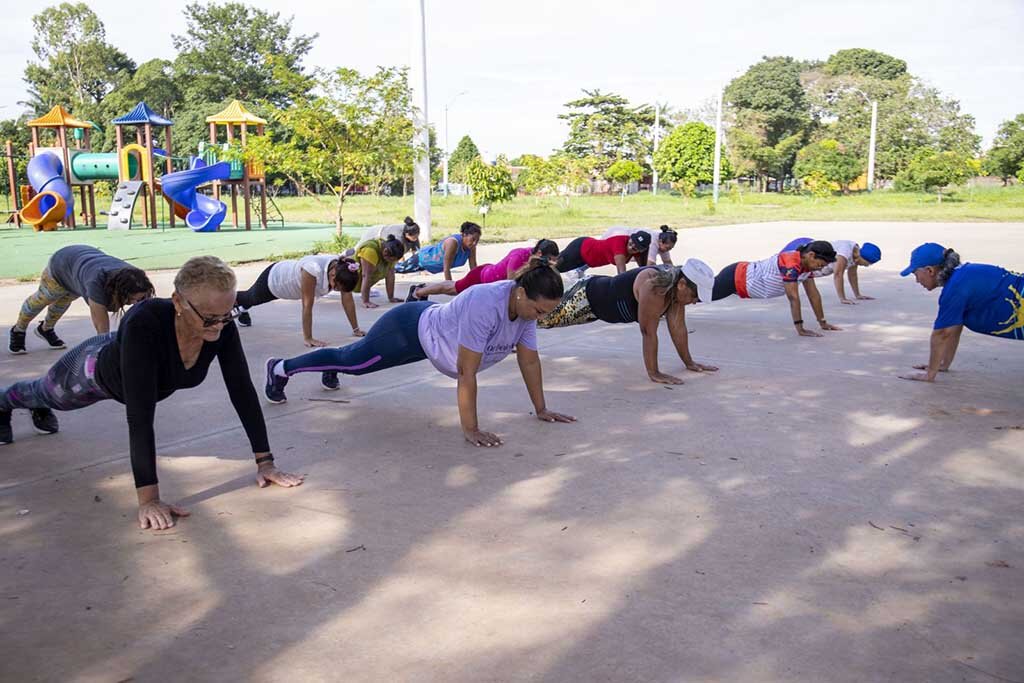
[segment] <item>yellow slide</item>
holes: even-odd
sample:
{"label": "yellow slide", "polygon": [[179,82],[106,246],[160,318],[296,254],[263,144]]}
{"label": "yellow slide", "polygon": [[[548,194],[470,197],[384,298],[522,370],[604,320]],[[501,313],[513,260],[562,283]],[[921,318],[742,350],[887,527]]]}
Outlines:
{"label": "yellow slide", "polygon": [[22,220],[32,225],[35,231],[55,231],[67,212],[67,207],[64,199],[55,192],[43,191],[32,198],[29,203],[24,206],[20,212]]}

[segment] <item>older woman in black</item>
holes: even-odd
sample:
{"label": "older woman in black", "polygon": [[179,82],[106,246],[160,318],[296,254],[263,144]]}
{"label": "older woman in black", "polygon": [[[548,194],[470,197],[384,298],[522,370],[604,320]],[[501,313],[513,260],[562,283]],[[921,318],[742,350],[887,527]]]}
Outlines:
{"label": "older woman in black", "polygon": [[150,299],[134,306],[124,318],[117,332],[96,336],[65,353],[44,377],[11,385],[0,392],[0,443],[12,442],[11,411],[16,408],[29,409],[37,432],[56,433],[60,427],[53,410],[75,410],[109,398],[125,404],[129,431],[131,462],[139,503],[138,519],[142,528],[164,529],[174,526],[174,517],[189,514],[183,508],[163,502],[159,495],[154,428],[156,404],[180,389],[198,387],[205,379],[212,361],[217,359],[231,401],[245,429],[256,460],[258,486],[263,487],[273,483],[288,487],[301,484],[303,478],[275,469],[259,400],[251,381],[245,356],[233,318],[236,280],[231,268],[213,256],[192,257],[177,274],[172,299]]}

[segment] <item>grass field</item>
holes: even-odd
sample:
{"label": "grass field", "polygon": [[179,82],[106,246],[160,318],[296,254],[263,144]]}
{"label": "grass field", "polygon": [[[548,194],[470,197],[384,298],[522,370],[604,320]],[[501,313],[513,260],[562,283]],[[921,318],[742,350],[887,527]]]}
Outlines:
{"label": "grass field", "polygon": [[[596,233],[611,225],[695,227],[712,225],[787,220],[992,222],[1024,220],[1024,187],[986,187],[952,193],[939,204],[933,195],[884,191],[818,200],[809,197],[781,194],[725,193],[715,208],[707,195],[688,199],[667,193],[631,195],[622,200],[617,196],[584,196],[569,199],[523,197],[496,207],[486,218],[484,237],[485,242],[513,241],[541,237],[565,237]],[[145,268],[175,268],[191,255],[210,252],[232,263],[258,260],[306,251],[333,234],[333,201],[306,197],[277,199],[288,226],[248,232],[230,229],[211,234],[198,234],[182,228],[156,231],[138,229],[127,232],[110,232],[104,229],[34,233],[28,228],[17,230],[10,224],[0,227],[0,278],[35,278],[53,251],[69,243],[89,243]],[[344,216],[347,230],[358,234],[359,226],[397,222],[413,212],[413,197],[353,196],[346,202]],[[469,198],[437,196],[433,199],[432,220],[441,233],[467,220],[484,222]]]}

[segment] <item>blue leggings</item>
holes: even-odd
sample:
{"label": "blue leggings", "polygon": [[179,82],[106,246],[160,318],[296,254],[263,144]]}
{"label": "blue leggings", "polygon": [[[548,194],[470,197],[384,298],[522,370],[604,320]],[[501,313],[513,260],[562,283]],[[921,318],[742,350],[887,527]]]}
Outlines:
{"label": "blue leggings", "polygon": [[428,301],[402,303],[386,313],[370,328],[365,337],[345,347],[321,349],[284,361],[284,369],[288,376],[304,372],[339,372],[352,375],[361,375],[426,359],[427,355],[422,348],[418,335],[418,320],[426,309],[436,304]]}

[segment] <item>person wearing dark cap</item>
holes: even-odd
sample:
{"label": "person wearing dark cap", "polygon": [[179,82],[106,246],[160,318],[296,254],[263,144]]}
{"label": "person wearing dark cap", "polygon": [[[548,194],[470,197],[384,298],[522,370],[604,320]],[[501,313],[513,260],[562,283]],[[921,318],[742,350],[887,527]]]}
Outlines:
{"label": "person wearing dark cap", "polygon": [[785,295],[789,299],[794,327],[800,336],[821,337],[821,333],[804,328],[799,297],[799,284],[803,284],[805,292],[822,330],[837,331],[842,329],[831,324],[825,319],[821,297],[812,277],[815,271],[819,271],[836,260],[836,253],[830,242],[817,240],[803,245],[795,250],[781,252],[761,261],[751,262],[738,262],[725,267],[715,278],[712,300],[719,300],[735,294],[742,298],[773,298]]}
{"label": "person wearing dark cap", "polygon": [[[866,242],[862,245],[848,240],[830,240],[836,254],[836,262],[814,273],[812,277],[819,277],[827,275],[833,275],[834,285],[840,302],[844,304],[855,305],[857,301],[847,298],[844,285],[843,274],[847,274],[852,291],[856,300],[873,300],[873,297],[862,294],[859,287],[858,267],[869,267],[881,260],[881,250],[876,244]],[[783,252],[797,249],[802,245],[812,242],[812,238],[802,237],[793,240],[783,248]]]}
{"label": "person wearing dark cap", "polygon": [[717,367],[696,362],[690,354],[684,306],[711,300],[715,274],[707,264],[697,259],[689,259],[680,267],[642,267],[614,276],[586,276],[574,284],[563,296],[558,306],[538,321],[538,326],[545,329],[588,323],[598,320],[610,323],[638,323],[641,329],[643,361],[650,380],[657,383],[682,384],[684,380],[660,371],[658,361],[658,329],[662,316],[667,319],[670,336],[678,355],[687,369],[694,372],[717,371]]}
{"label": "person wearing dark cap", "polygon": [[913,274],[917,282],[928,291],[943,288],[938,303],[939,308],[931,336],[929,363],[914,367],[925,372],[899,376],[904,379],[933,382],[938,372],[948,371],[954,359],[964,327],[978,333],[1006,339],[1024,340],[1024,274],[1011,271],[995,265],[961,263],[958,252],[935,243],[925,243],[912,250],[909,266],[900,272],[903,277]]}
{"label": "person wearing dark cap", "polygon": [[635,259],[640,267],[647,265],[647,256],[652,240],[651,235],[643,231],[638,231],[628,235],[620,235],[602,239],[587,237],[580,237],[569,243],[560,253],[556,268],[562,274],[584,266],[593,268],[614,264],[619,274],[625,272],[628,262]]}

